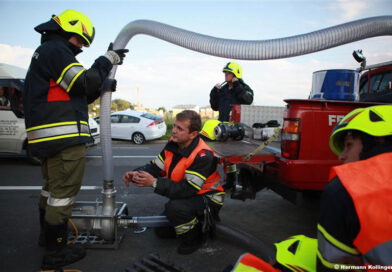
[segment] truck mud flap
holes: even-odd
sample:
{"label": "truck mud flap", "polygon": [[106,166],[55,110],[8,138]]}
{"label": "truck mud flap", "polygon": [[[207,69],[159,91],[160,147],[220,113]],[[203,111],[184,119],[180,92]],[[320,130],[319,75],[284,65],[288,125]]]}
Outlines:
{"label": "truck mud flap", "polygon": [[152,253],[147,256],[142,258],[141,260],[136,262],[132,265],[126,268],[125,271],[128,272],[186,272],[184,269],[177,266],[172,263],[165,260],[161,258],[156,254]]}

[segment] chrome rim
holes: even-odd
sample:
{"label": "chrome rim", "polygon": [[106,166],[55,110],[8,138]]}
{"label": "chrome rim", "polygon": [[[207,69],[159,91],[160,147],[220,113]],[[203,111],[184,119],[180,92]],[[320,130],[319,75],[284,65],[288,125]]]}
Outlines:
{"label": "chrome rim", "polygon": [[133,136],[133,140],[135,144],[142,144],[144,141],[144,136],[141,134],[138,133]]}

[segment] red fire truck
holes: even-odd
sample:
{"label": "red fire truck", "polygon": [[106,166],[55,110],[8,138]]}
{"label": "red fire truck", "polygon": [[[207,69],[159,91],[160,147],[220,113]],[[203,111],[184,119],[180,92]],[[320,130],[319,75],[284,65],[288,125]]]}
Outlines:
{"label": "red fire truck", "polygon": [[[331,167],[340,163],[329,147],[329,137],[334,126],[338,121],[355,108],[387,103],[392,104],[392,61],[366,67],[364,58],[361,58],[361,67],[356,71],[360,74],[357,90],[359,94],[359,101],[348,101],[324,99],[287,99],[283,119],[281,134],[280,148],[268,146],[262,150],[257,152],[249,159],[249,155],[256,147],[256,142],[246,138],[241,141],[230,140],[224,143],[211,143],[212,148],[221,156],[222,163],[227,164],[235,163],[239,165],[239,171],[237,185],[232,192],[232,198],[244,200],[248,198],[253,199],[257,191],[267,187],[292,202],[299,203],[303,195],[309,192],[321,192],[328,182],[329,171]],[[241,105],[234,105],[232,115],[234,122],[241,122]]]}

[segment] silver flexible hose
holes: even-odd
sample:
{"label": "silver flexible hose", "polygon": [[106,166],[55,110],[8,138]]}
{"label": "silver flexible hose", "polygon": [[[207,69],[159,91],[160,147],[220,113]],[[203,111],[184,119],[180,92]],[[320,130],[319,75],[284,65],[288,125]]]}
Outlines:
{"label": "silver flexible hose", "polygon": [[[164,40],[182,47],[202,53],[225,58],[248,60],[261,60],[285,58],[303,55],[323,50],[356,41],[377,36],[392,35],[392,16],[378,16],[359,20],[304,34],[283,38],[267,40],[240,40],[224,39],[200,34],[157,22],[146,20],[140,20],[134,21],[125,26],[118,35],[114,43],[114,49],[124,48],[132,37],[138,34],[142,34],[149,35]],[[104,168],[104,181],[113,181],[113,170],[111,136],[110,123],[110,113],[111,93],[105,93],[101,98],[101,115],[100,120],[101,136],[101,140]],[[113,79],[116,72],[116,65],[108,76]]]}

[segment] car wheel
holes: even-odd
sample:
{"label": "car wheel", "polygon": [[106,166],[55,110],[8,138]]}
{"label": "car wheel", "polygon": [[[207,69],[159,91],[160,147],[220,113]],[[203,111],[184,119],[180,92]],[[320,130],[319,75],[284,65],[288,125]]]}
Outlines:
{"label": "car wheel", "polygon": [[30,163],[34,165],[40,165],[41,163],[39,158],[33,155],[32,154],[28,146],[26,148],[27,157]]}
{"label": "car wheel", "polygon": [[144,143],[145,142],[145,138],[144,135],[138,132],[137,132],[133,134],[132,139],[132,140],[134,143],[139,145]]}

